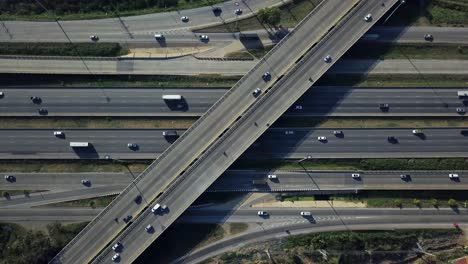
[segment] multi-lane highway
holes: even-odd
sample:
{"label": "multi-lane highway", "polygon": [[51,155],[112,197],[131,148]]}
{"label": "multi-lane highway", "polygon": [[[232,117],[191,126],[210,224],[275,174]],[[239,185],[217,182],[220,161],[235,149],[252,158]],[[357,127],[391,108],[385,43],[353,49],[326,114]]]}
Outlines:
{"label": "multi-lane highway", "polygon": [[[177,31],[186,31],[226,23],[249,17],[256,13],[259,9],[272,6],[279,6],[291,1],[265,0],[233,1],[234,0],[214,5],[221,8],[222,12],[218,15],[215,15],[211,6],[185,10],[136,16],[104,19],[88,20],[60,21],[60,25],[54,21],[50,22],[2,21],[3,26],[0,35],[0,41],[30,41],[67,42],[69,37],[73,42],[82,41],[90,41],[90,35],[97,35],[100,41],[108,41],[129,42],[135,39],[144,39],[151,38],[156,33],[169,33]],[[180,20],[182,16],[187,16],[188,20],[185,22]],[[233,11],[237,9],[242,9],[241,14],[237,14]],[[66,36],[63,31],[67,32]]]}
{"label": "multi-lane highway", "polygon": [[[166,59],[133,59],[129,58],[117,59],[104,59],[100,58],[79,60],[62,58],[63,59],[21,57],[13,56],[1,56],[0,61],[0,73],[65,74],[82,74],[87,75],[91,74],[108,75],[133,74],[146,75],[188,75],[217,74],[229,76],[245,75],[258,61],[241,61],[205,60],[189,57]],[[412,60],[396,59],[394,60],[342,60],[330,69],[328,73],[353,74],[447,74],[468,74],[468,60],[422,60],[418,59]]]}
{"label": "multi-lane highway", "polygon": [[[410,43],[417,43],[421,42],[426,43],[458,43],[456,44],[468,43],[468,28],[446,27],[429,27],[411,26],[409,27],[376,27],[370,30],[363,39],[368,41],[387,42]],[[430,41],[424,39],[426,34],[431,34],[434,38]]]}
{"label": "multi-lane highway", "polygon": [[[467,190],[468,183],[464,180],[468,176],[468,172],[464,171],[454,170],[450,171],[227,171],[207,190],[214,192],[271,192],[294,191],[318,191],[323,192],[334,191],[383,190]],[[31,193],[27,196],[23,195],[16,195],[0,200],[0,207],[7,208],[22,208],[95,197],[118,193],[133,180],[133,175],[129,173],[5,173],[5,175],[14,175],[15,181],[0,181],[0,190],[53,190],[37,193]],[[452,172],[459,175],[459,180],[453,180],[448,177]],[[354,179],[350,176],[354,173],[360,173],[360,179]],[[90,185],[83,185],[81,181],[85,179],[90,181]],[[276,179],[268,179],[268,175],[276,175]],[[410,175],[402,180],[401,175]]]}
{"label": "multi-lane highway", "polygon": [[[295,30],[290,33],[274,48],[246,75],[224,96],[167,150],[144,172],[117,197],[114,201],[54,258],[53,262],[81,263],[91,260],[109,242],[127,226],[116,222],[112,219],[123,217],[129,214],[137,216],[169,185],[183,174],[187,167],[192,165],[195,161],[227,128],[233,124],[240,115],[254,104],[258,100],[253,94],[255,87],[265,90],[290,68],[308,49],[322,38],[355,3],[355,1],[340,1],[331,0],[322,2]],[[139,240],[135,239],[134,248],[131,255],[122,256],[122,261],[130,262],[158,236],[154,236],[143,237]],[[171,218],[166,227],[182,213],[185,206],[181,206],[182,211],[177,213],[171,210]],[[137,195],[143,196],[145,203],[137,204],[133,202]],[[183,204],[187,203],[191,205],[191,200],[187,199]],[[160,227],[155,227],[155,232],[161,231]],[[137,225],[130,224],[131,229]],[[268,70],[269,74],[262,78]],[[193,191],[192,196],[197,194]],[[260,92],[257,96],[262,96]]]}
{"label": "multi-lane highway", "polygon": [[[268,171],[246,170],[228,170],[209,188],[209,191],[250,191],[309,191],[320,190],[324,191],[333,190],[369,190],[434,189],[466,189],[468,184],[464,179],[468,176],[468,172],[456,170],[448,171]],[[128,185],[133,179],[133,175],[129,173],[29,173],[6,172],[1,175],[15,175],[15,182],[0,181],[0,190],[41,190],[66,191],[76,189],[84,190],[108,186],[119,192],[120,186]],[[457,173],[461,180],[457,181],[450,180],[448,176],[451,173]],[[73,194],[69,193],[63,195],[64,199],[76,200]],[[351,173],[360,173],[360,180],[351,179]],[[85,186],[80,182],[84,179],[90,180],[90,186]],[[269,174],[276,175],[277,179],[267,179]],[[259,184],[254,184],[253,180],[265,180]],[[401,179],[400,175],[411,175],[406,179]],[[49,193],[41,193],[42,198],[46,197]],[[29,198],[37,195],[33,192]],[[101,195],[106,194],[102,190]]]}
{"label": "multi-lane highway", "polygon": [[[132,261],[147,247],[173,222],[181,215],[186,208],[213,183],[215,179],[219,176],[282,114],[319,78],[329,69],[331,65],[343,55],[368,29],[398,1],[360,1],[353,10],[328,33],[326,37],[299,60],[280,81],[273,86],[247,111],[242,114],[237,107],[232,109],[237,117],[236,123],[228,128],[219,137],[214,144],[201,153],[187,166],[178,167],[183,170],[171,185],[156,201],[168,206],[170,212],[156,217],[149,211],[145,211],[114,241],[119,240],[127,245],[128,252],[122,252],[121,256],[123,261]],[[111,249],[106,247],[95,261],[107,263],[111,261]],[[147,228],[151,226],[151,234],[142,236],[140,230]],[[373,19],[364,19],[371,12]],[[298,32],[304,23],[297,27]]]}
{"label": "multi-lane highway", "polygon": [[[43,88],[12,88],[1,89],[5,96],[0,99],[0,116],[39,116],[38,108],[44,108],[48,110],[47,116],[194,116],[200,116],[210,108],[229,89],[223,88],[189,88],[185,89],[169,88]],[[455,109],[468,106],[468,101],[458,97],[457,92],[468,88],[430,88],[420,87],[416,88],[376,87],[314,87],[307,92],[286,112],[285,116],[447,116],[460,116]],[[183,99],[172,102],[163,100],[162,95],[173,94],[181,95]],[[382,111],[379,107],[380,102],[389,104],[389,109]],[[31,101],[30,96],[37,96],[41,98],[40,102],[35,103]]]}
{"label": "multi-lane highway", "polygon": [[[290,158],[303,158],[309,155],[314,158],[358,158],[423,157],[466,157],[468,153],[468,128],[422,128],[425,134],[417,136],[412,133],[413,128],[385,128],[363,129],[355,128],[339,129],[343,134],[334,136],[333,129],[297,128],[272,128],[255,143],[249,149],[242,157],[247,159]],[[162,136],[164,129],[68,129],[60,130],[64,133],[63,137],[54,136],[54,130],[48,129],[2,129],[0,133],[0,158],[5,159],[148,159],[154,159],[164,152],[175,139]],[[69,142],[88,142],[92,146],[71,148]],[[138,147],[128,148],[127,143],[135,143]],[[327,140],[321,141],[317,140],[319,136],[325,136]],[[395,140],[388,140],[388,136],[394,136]],[[183,134],[184,130],[177,130],[179,134]]]}

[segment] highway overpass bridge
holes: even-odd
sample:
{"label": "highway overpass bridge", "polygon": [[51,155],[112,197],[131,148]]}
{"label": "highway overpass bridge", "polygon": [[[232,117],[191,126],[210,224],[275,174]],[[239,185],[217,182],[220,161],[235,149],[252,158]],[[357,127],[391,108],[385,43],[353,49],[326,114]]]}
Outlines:
{"label": "highway overpass bridge", "polygon": [[[57,256],[52,262],[82,263],[88,261],[115,237],[126,245],[126,250],[120,255],[123,262],[131,262],[165,230],[172,222],[176,220],[191,203],[231,164],[295,101],[381,17],[398,1],[325,1],[303,21],[255,66],[253,70],[244,77],[164,153],[73,240]],[[168,205],[169,213],[157,216],[145,209],[155,202]],[[116,215],[135,215],[135,221],[128,226],[116,224],[114,220]],[[105,248],[93,262],[106,263],[111,262],[111,248]],[[138,206],[133,202],[136,195],[141,195],[146,203]],[[151,232],[142,235],[141,231],[151,224]],[[370,13],[374,17],[365,23],[363,18]],[[311,52],[307,51],[316,43]],[[265,71],[270,73],[262,78]],[[330,59],[323,61],[328,54]],[[299,84],[293,88],[292,83]]]}

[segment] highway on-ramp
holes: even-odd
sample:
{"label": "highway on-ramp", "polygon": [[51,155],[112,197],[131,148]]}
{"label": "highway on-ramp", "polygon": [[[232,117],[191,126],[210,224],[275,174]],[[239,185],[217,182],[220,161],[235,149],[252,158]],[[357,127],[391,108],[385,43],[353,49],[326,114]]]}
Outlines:
{"label": "highway on-ramp", "polygon": [[[101,88],[97,87],[87,88],[74,87],[70,88],[37,87],[27,88],[10,87],[1,89],[5,96],[0,99],[0,116],[39,116],[38,108],[48,109],[47,116],[145,116],[198,117],[208,110],[228,89],[224,88],[138,88],[134,87],[124,88]],[[460,116],[455,109],[468,106],[468,100],[458,97],[457,92],[463,90],[468,90],[462,87],[439,88],[417,87],[333,87],[319,86],[307,91],[283,116],[430,116]],[[161,96],[169,94],[181,95],[184,100],[164,101]],[[382,103],[389,103],[389,108],[384,111],[378,107]],[[40,102],[34,103],[29,97],[36,96],[41,98]]]}
{"label": "highway on-ramp", "polygon": [[[242,155],[243,159],[257,160],[266,159],[283,159],[287,158],[300,159],[309,156],[313,158],[357,158],[450,157],[466,157],[468,153],[468,128],[422,128],[423,134],[413,135],[414,128],[357,128],[329,129],[288,127],[290,128],[271,128],[261,137]],[[5,159],[155,159],[171,146],[175,138],[166,137],[162,135],[164,129],[62,129],[63,137],[54,136],[54,129],[1,129],[0,134],[0,158]],[[90,146],[86,147],[70,147],[70,142],[88,142]],[[134,148],[127,147],[129,143],[138,145]],[[343,133],[335,135],[334,130],[339,130]],[[183,134],[185,130],[177,130],[179,135]],[[323,136],[327,139],[319,141],[318,138]]]}
{"label": "highway on-ramp", "polygon": [[[70,39],[74,42],[90,42],[89,36],[96,35],[99,37],[99,41],[130,42],[135,38],[144,39],[153,37],[155,33],[169,33],[179,31],[189,32],[190,30],[209,26],[217,25],[245,18],[250,17],[260,9],[273,6],[280,6],[290,1],[268,0],[259,0],[237,1],[232,0],[214,5],[221,8],[222,12],[217,17],[212,10],[212,6],[177,11],[136,16],[89,20],[78,20],[53,22],[21,21],[2,21],[2,30],[0,30],[0,41],[33,41],[66,42]],[[186,16],[189,18],[187,22],[180,21],[182,16]],[[233,12],[237,9],[241,9],[242,13],[238,15]]]}
{"label": "highway on-ramp", "polygon": [[[115,218],[120,218],[130,214],[136,217],[166,188],[184,172],[224,131],[234,123],[239,116],[253,105],[258,100],[252,94],[256,88],[265,90],[281,76],[314,44],[319,42],[326,32],[356,3],[352,1],[341,1],[330,0],[322,2],[303,22],[274,48],[246,75],[224,96],[209,110],[144,172],[131,184],[94,220],[53,259],[52,263],[80,263],[89,261],[118,234],[126,228],[125,224],[116,223]],[[137,241],[132,256],[127,256],[126,262],[134,259],[145,246]],[[137,205],[134,200],[137,195],[142,195],[144,202]],[[262,75],[269,70],[270,75],[262,79]]]}
{"label": "highway on-ramp", "polygon": [[[299,60],[282,79],[269,89],[267,93],[261,96],[256,104],[249,109],[230,127],[208,148],[187,167],[183,167],[179,177],[155,201],[168,206],[168,213],[156,216],[147,210],[137,217],[133,223],[114,241],[121,241],[127,245],[127,250],[120,255],[123,261],[132,261],[147,247],[173,222],[181,215],[186,208],[213,183],[215,179],[219,176],[282,114],[319,78],[329,69],[333,62],[337,60],[380,18],[398,1],[360,1],[352,11],[329,32],[326,37]],[[111,250],[107,247],[94,262],[111,262]],[[372,24],[369,18],[364,22],[364,17],[370,13],[373,17]],[[141,235],[141,229],[150,229],[148,234]]]}

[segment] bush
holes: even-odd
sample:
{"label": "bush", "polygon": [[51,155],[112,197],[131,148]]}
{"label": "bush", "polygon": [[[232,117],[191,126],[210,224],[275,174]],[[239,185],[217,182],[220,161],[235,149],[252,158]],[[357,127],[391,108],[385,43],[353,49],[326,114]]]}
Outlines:
{"label": "bush", "polygon": [[454,199],[449,199],[448,202],[447,202],[450,207],[457,207],[458,205],[456,200]]}
{"label": "bush", "polygon": [[277,7],[274,7],[270,8],[264,8],[259,10],[257,16],[261,22],[269,25],[276,26],[280,22],[281,18],[281,12],[279,8]]}
{"label": "bush", "polygon": [[418,207],[421,207],[421,200],[417,199],[413,199],[413,204]]}
{"label": "bush", "polygon": [[113,57],[128,53],[117,43],[73,43],[75,44],[67,43],[3,43],[0,47],[0,55],[31,55],[54,56],[81,56],[104,57]]}
{"label": "bush", "polygon": [[394,202],[393,202],[396,207],[400,207],[401,209],[402,205],[402,201],[399,199],[395,199]]}
{"label": "bush", "polygon": [[438,208],[436,207],[439,207],[439,201],[438,200],[434,198],[435,199],[431,199],[431,203],[434,207]]}

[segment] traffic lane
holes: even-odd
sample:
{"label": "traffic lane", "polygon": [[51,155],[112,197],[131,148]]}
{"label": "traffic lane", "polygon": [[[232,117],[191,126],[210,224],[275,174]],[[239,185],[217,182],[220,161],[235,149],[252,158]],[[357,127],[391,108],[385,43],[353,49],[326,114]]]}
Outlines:
{"label": "traffic lane", "polygon": [[125,186],[123,185],[111,185],[107,186],[95,186],[91,188],[84,186],[81,188],[69,190],[52,191],[42,192],[30,193],[26,195],[20,195],[10,196],[4,199],[0,199],[0,207],[3,208],[26,207],[37,206],[68,201],[74,200],[78,200],[97,197],[111,195],[119,193]]}
{"label": "traffic lane", "polygon": [[[374,34],[378,35],[376,41],[383,42],[391,42],[395,41],[403,43],[412,43],[416,42],[431,43],[468,43],[468,30],[464,28],[448,27],[407,27],[403,28],[399,27],[375,27],[370,30],[369,34]],[[426,34],[430,34],[434,37],[432,41],[428,41],[424,39]]]}
{"label": "traffic lane", "polygon": [[[263,88],[270,86],[260,77],[267,71],[271,72],[271,82],[273,82],[288,68],[292,58],[301,56],[303,51],[319,40],[332,24],[333,18],[326,17],[332,13],[345,13],[353,3],[349,1],[326,1],[320,8],[307,22],[313,24],[317,21],[323,22],[311,30],[296,31],[290,42],[286,41],[281,48],[275,49],[263,59],[263,63],[258,64],[251,72],[242,78],[240,82],[231,89],[232,93],[213,107],[211,112],[193,126],[189,137],[178,139],[178,144],[163,158],[158,159],[156,165],[149,169],[149,177],[142,177],[135,188],[129,187],[128,191],[116,201],[122,201],[121,210],[114,212],[120,208],[113,209],[112,205],[117,203],[113,203],[107,208],[112,208],[113,215],[125,216],[130,212],[140,212],[145,207],[135,205],[129,201],[138,193],[136,189],[151,201],[171,182],[180,175],[181,171],[193,162],[193,158],[198,156],[231,124],[235,121],[238,115],[250,107],[256,100],[252,95],[252,87],[259,87]],[[89,231],[93,227],[100,231],[100,239],[87,239],[81,237],[88,245],[77,244],[79,250],[69,251],[66,257],[62,255],[62,258],[72,259],[76,260],[75,252],[83,252],[83,247],[92,248],[93,252],[103,245],[102,240],[109,239],[125,226],[103,226],[104,219],[100,219],[101,225],[95,226],[91,223]],[[105,214],[105,219],[109,219],[109,214]],[[95,237],[95,233],[91,232],[91,236]],[[106,233],[112,236],[107,238]]]}
{"label": "traffic lane", "polygon": [[[251,0],[247,2],[240,1],[235,4],[235,0],[217,4],[223,11],[219,16],[215,16],[212,10],[211,6],[168,12],[136,16],[102,19],[86,20],[64,21],[60,21],[60,26],[55,22],[4,21],[5,26],[11,34],[11,36],[2,31],[0,37],[4,40],[27,41],[37,40],[48,41],[60,39],[63,42],[67,42],[67,38],[61,28],[66,32],[68,37],[73,41],[89,41],[89,35],[98,35],[101,41],[106,41],[107,37],[124,41],[132,40],[135,34],[143,34],[154,35],[155,33],[172,32],[179,30],[186,31],[200,27],[221,24],[231,21],[248,17],[261,8],[286,4],[289,1],[265,0]],[[189,22],[181,22],[181,16],[189,16]],[[233,12],[238,8],[242,9],[242,15],[237,15]]]}
{"label": "traffic lane", "polygon": [[[371,157],[376,154],[380,157],[405,156],[423,157],[428,156],[465,156],[468,144],[466,128],[429,129],[423,129],[423,134],[418,136],[413,134],[411,128],[405,129],[383,129],[379,128],[371,129],[339,129],[343,133],[335,136],[332,129],[292,128],[273,128],[255,142],[242,157],[250,159],[283,158],[299,158],[311,155],[318,158],[333,155],[337,157],[347,157],[354,154]],[[58,159],[75,158],[85,158],[104,159],[108,158],[147,159],[153,158],[167,149],[176,138],[162,136],[163,129],[105,129],[61,130],[65,136],[61,137],[54,136],[52,129],[32,130],[10,129],[0,131],[2,148],[0,154],[1,158],[50,158]],[[91,146],[83,148],[78,147],[70,148],[70,142],[89,142]],[[128,148],[127,143],[137,144],[137,148]],[[326,140],[319,141],[317,137],[326,137]],[[183,134],[184,130],[177,130],[179,135]],[[389,135],[395,140],[388,140]]]}
{"label": "traffic lane", "polygon": [[[35,88],[31,89],[17,88],[2,89],[5,95],[1,100],[0,109],[1,115],[24,116],[37,115],[37,108],[46,108],[49,116],[126,115],[199,116],[218,100],[229,89],[217,88],[158,89],[120,88],[99,88],[47,89]],[[459,116],[455,108],[466,107],[466,102],[457,97],[457,92],[464,88],[396,88],[314,87],[298,100],[285,114],[286,116],[331,115],[335,116],[363,114],[372,115],[404,115],[412,113],[416,115],[450,115]],[[185,99],[175,102],[165,101],[161,98],[165,94],[180,94]],[[389,103],[389,109],[383,112],[379,107],[381,103]],[[35,103],[31,101],[30,96],[37,96],[42,99]]]}
{"label": "traffic lane", "polygon": [[42,208],[32,208],[22,209],[24,208],[16,209],[0,209],[0,221],[7,222],[17,222],[21,223],[28,222],[57,222],[74,221],[72,222],[81,221],[89,221],[97,215],[103,208],[64,208],[44,207]]}
{"label": "traffic lane", "polygon": [[[230,170],[225,172],[210,188],[211,191],[249,191],[260,190],[273,191],[283,189],[297,190],[306,189],[317,189],[321,190],[340,189],[457,189],[465,188],[468,183],[464,180],[468,175],[466,171],[453,170],[449,171],[255,171],[251,170],[245,171]],[[15,177],[15,181],[0,181],[0,190],[31,190],[35,188],[43,190],[66,190],[84,188],[82,180],[90,180],[90,187],[98,186],[121,185],[129,184],[139,172],[127,173],[28,173],[6,172],[2,175],[11,175]],[[459,175],[459,181],[449,180],[448,174],[455,173]],[[351,173],[360,173],[360,180],[352,179]],[[252,180],[264,180],[264,185],[254,185]],[[270,174],[275,175],[277,179],[267,179]],[[407,179],[401,179],[400,175],[409,175]]]}
{"label": "traffic lane", "polygon": [[[48,89],[34,88],[30,89],[18,88],[8,88],[0,90],[4,93],[4,97],[0,101],[0,110],[2,115],[37,115],[37,108],[44,108],[49,111],[48,115],[70,115],[74,116],[79,115],[99,114],[103,115],[111,114],[115,115],[126,114],[143,114],[147,113],[151,115],[167,115],[171,113],[187,115],[194,112],[198,115],[202,114],[228,90],[221,88],[173,89],[169,88],[157,89],[148,88],[144,89],[134,88],[127,89],[117,88],[94,88]],[[162,100],[162,96],[169,94],[178,94],[185,98],[181,101],[174,102]],[[30,99],[34,96],[38,96],[41,100],[34,102]]]}
{"label": "traffic lane", "polygon": [[126,173],[113,172],[105,173],[100,172],[78,173],[32,173],[10,172],[3,172],[2,175],[10,175],[14,177],[14,181],[5,181],[7,180],[0,181],[0,190],[33,190],[34,188],[42,190],[63,190],[80,189],[85,187],[82,182],[82,180],[89,180],[91,184],[87,187],[117,185],[124,185],[130,183],[138,174],[137,172],[131,173],[130,172]]}

